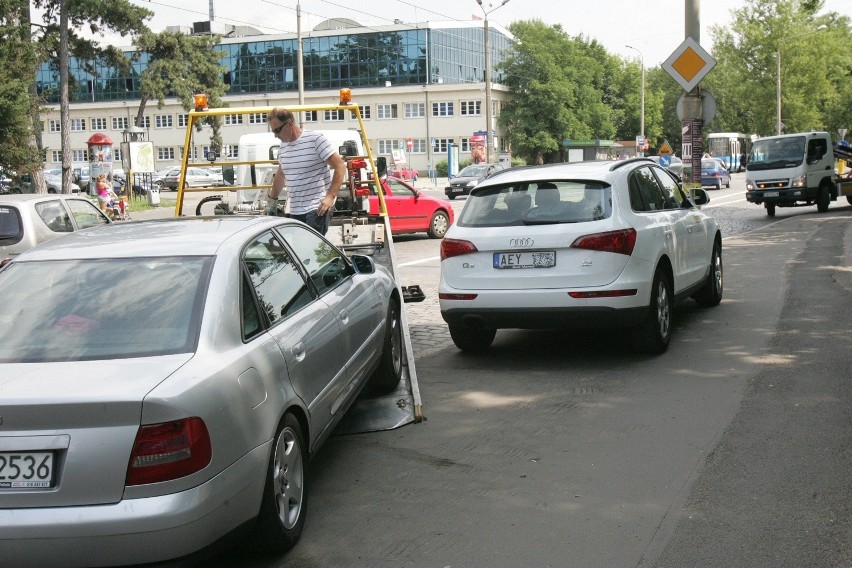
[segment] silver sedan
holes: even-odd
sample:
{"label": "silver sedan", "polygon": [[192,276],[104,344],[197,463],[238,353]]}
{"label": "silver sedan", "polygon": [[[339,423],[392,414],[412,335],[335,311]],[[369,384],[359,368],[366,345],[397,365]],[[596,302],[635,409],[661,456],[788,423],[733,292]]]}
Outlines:
{"label": "silver sedan", "polygon": [[72,234],[29,250],[0,271],[0,360],[2,427],[0,434],[0,559],[10,566],[104,566],[160,561],[189,555],[240,528],[250,527],[256,546],[273,551],[287,551],[298,539],[305,521],[307,463],[363,389],[392,390],[402,378],[400,300],[392,275],[365,256],[348,256],[303,224],[283,218],[229,216],[126,223]]}

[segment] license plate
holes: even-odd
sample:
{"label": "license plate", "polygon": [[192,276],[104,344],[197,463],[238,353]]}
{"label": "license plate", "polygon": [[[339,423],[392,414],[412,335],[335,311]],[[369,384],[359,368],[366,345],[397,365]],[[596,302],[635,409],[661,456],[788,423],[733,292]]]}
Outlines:
{"label": "license plate", "polygon": [[555,266],[555,251],[526,251],[524,252],[496,252],[493,256],[493,267],[496,269],[522,269],[547,268]]}
{"label": "license plate", "polygon": [[764,197],[777,197],[779,196],[779,192],[775,191],[766,191],[763,193]]}
{"label": "license plate", "polygon": [[54,456],[53,452],[0,452],[0,489],[15,488],[47,488],[52,487],[54,475],[53,476]]}
{"label": "license plate", "polygon": [[463,192],[463,188],[455,187],[451,187],[451,192],[455,193],[459,193]]}

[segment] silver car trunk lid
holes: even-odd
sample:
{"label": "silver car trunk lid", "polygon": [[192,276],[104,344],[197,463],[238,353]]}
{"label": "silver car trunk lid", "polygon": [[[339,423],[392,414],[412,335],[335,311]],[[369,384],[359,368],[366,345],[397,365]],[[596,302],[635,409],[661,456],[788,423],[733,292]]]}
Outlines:
{"label": "silver car trunk lid", "polygon": [[93,361],[5,364],[0,382],[2,425],[0,429],[0,452],[7,460],[16,455],[26,464],[26,455],[35,456],[40,466],[46,453],[52,455],[52,478],[48,486],[21,487],[20,479],[14,484],[0,480],[0,508],[68,506],[113,503],[121,501],[129,457],[139,428],[143,401],[147,394],[190,358],[191,353],[158,357]]}
{"label": "silver car trunk lid", "polygon": [[[578,237],[607,230],[616,230],[607,223],[605,229],[601,222],[515,227],[474,228],[469,230],[457,227],[451,238],[471,241],[479,252],[452,257],[442,262],[442,276],[448,285],[461,290],[467,289],[500,290],[539,288],[567,288],[569,281],[573,288],[590,288],[607,285],[615,280],[623,271],[630,259],[628,255],[574,248],[570,246]],[[536,262],[533,258],[535,253],[545,253],[538,257],[548,264],[547,258],[553,252],[555,264],[549,267],[508,268],[519,261],[523,267]]]}

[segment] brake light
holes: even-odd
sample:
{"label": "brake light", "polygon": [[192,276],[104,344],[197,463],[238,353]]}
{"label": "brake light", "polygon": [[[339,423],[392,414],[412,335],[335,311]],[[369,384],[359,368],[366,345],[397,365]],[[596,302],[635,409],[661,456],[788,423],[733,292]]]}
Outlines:
{"label": "brake light", "polygon": [[465,240],[447,239],[446,238],[442,240],[440,250],[440,259],[443,260],[454,257],[479,251],[473,243]]}
{"label": "brake light", "polygon": [[580,237],[573,242],[571,247],[583,249],[631,255],[634,249],[637,235],[636,229],[626,229],[588,235]]}
{"label": "brake light", "polygon": [[198,416],[176,421],[151,425],[141,426],[138,432],[129,461],[126,479],[126,486],[146,484],[167,481],[186,476],[201,470],[211,462],[212,451],[209,433],[204,423]]}

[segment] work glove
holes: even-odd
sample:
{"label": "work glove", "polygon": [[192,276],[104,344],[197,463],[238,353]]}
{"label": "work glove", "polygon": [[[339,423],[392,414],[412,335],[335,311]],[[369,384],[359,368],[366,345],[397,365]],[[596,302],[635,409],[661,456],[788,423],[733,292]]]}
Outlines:
{"label": "work glove", "polygon": [[276,199],[268,198],[266,204],[266,214],[270,216],[278,216],[278,203]]}

